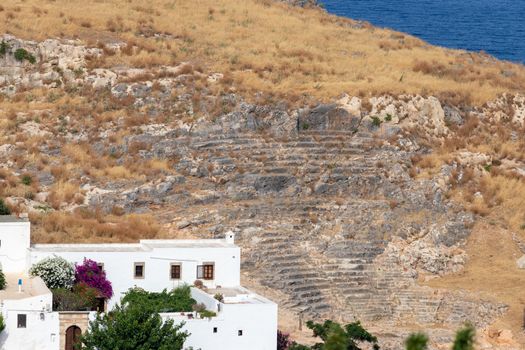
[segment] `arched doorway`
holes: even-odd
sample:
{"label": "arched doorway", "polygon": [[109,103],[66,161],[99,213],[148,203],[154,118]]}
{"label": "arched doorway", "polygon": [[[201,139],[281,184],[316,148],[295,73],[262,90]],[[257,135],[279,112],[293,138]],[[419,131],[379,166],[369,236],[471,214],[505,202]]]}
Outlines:
{"label": "arched doorway", "polygon": [[65,350],[76,350],[75,346],[80,340],[81,333],[81,329],[77,326],[74,325],[67,328],[66,333]]}

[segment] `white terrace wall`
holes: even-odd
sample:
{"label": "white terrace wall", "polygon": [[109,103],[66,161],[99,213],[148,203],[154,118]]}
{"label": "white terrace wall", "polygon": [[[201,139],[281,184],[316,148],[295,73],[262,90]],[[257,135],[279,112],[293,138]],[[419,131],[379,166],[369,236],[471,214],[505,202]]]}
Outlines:
{"label": "white terrace wall", "polygon": [[27,251],[30,245],[30,223],[27,221],[18,221],[16,222],[2,222],[0,225],[0,261],[1,267],[4,273],[16,273],[25,271],[27,263]]}
{"label": "white terrace wall", "polygon": [[[192,284],[196,279],[197,266],[205,262],[213,262],[215,266],[214,271],[214,281],[203,281],[208,287],[223,286],[236,286],[240,284],[240,248],[235,246],[216,248],[203,248],[197,247],[179,248],[156,248],[150,251],[137,251],[131,250],[127,251],[111,250],[110,246],[107,251],[82,251],[56,252],[44,250],[45,245],[39,245],[39,249],[30,251],[31,265],[49,256],[57,255],[75,263],[82,263],[84,258],[92,259],[103,264],[107,277],[113,284],[114,296],[108,303],[109,310],[117,303],[128,289],[137,286],[149,291],[161,291],[165,289],[170,290],[182,284]],[[181,280],[170,280],[170,263],[181,263]],[[134,278],[134,265],[137,261],[145,263],[145,278]]]}

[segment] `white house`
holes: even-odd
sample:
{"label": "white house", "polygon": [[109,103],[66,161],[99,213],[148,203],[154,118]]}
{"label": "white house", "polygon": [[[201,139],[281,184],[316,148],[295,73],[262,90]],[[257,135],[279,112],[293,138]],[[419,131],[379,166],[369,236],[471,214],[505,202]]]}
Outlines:
{"label": "white house", "polygon": [[[0,263],[8,282],[7,288],[0,292],[0,304],[6,327],[0,335],[0,349],[48,350],[71,349],[81,333],[88,328],[88,320],[94,318],[94,312],[56,312],[52,310],[52,294],[40,278],[28,277],[28,270],[35,263],[49,256],[60,256],[73,263],[81,263],[85,258],[97,261],[104,270],[113,287],[114,295],[106,305],[110,310],[130,287],[140,287],[148,291],[161,291],[185,284],[192,285],[197,278],[207,287],[202,289],[191,288],[192,297],[199,303],[205,304],[208,310],[215,311],[217,316],[206,319],[198,318],[196,314],[170,313],[162,314],[163,319],[174,319],[177,323],[184,322],[184,329],[191,334],[184,346],[205,350],[276,350],[277,316],[277,304],[240,286],[240,248],[234,244],[234,233],[227,233],[225,239],[187,240],[142,240],[136,244],[30,244],[30,224],[28,220],[10,216],[0,216]],[[213,297],[218,292],[225,298],[221,303]]]}

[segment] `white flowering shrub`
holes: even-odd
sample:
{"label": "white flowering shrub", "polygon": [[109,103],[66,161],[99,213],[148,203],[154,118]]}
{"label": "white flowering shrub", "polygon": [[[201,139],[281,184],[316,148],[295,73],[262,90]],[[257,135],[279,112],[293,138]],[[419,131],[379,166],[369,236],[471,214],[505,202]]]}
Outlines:
{"label": "white flowering shrub", "polygon": [[60,257],[55,256],[46,258],[32,266],[29,272],[33,276],[38,276],[43,280],[48,288],[52,289],[61,288],[65,288],[69,289],[73,286],[75,278],[75,273],[73,264]]}

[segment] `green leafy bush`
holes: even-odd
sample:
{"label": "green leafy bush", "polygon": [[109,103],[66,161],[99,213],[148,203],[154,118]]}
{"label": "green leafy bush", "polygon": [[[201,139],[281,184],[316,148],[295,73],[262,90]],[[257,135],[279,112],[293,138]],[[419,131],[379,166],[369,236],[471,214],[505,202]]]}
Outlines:
{"label": "green leafy bush", "polygon": [[7,206],[2,198],[0,198],[0,215],[10,215],[11,213],[10,209]]}
{"label": "green leafy bush", "polygon": [[32,64],[34,64],[36,61],[35,57],[30,53],[26,50],[22,48],[18,48],[14,53],[14,56],[17,61],[21,62],[25,60],[26,60]]}
{"label": "green leafy bush", "polygon": [[192,311],[192,306],[197,303],[191,296],[191,291],[189,286],[183,286],[174,289],[168,293],[166,289],[159,293],[153,292],[148,292],[140,288],[133,288],[129,290],[122,299],[122,305],[127,304],[140,306],[144,308],[151,309],[156,312],[187,312]]}
{"label": "green leafy bush", "polygon": [[381,119],[377,116],[373,116],[371,117],[372,121],[372,125],[376,127],[379,127],[382,123]]}
{"label": "green leafy bush", "polygon": [[206,309],[206,305],[203,303],[199,303],[192,305],[192,310],[198,313],[201,318],[209,318],[217,316],[215,315],[217,314],[213,311],[211,311]]}
{"label": "green leafy bush", "polygon": [[6,281],[5,276],[2,270],[0,268],[0,290],[1,290],[5,289],[6,285]]}
{"label": "green leafy bush", "polygon": [[84,289],[76,289],[77,286],[72,290],[65,288],[58,288],[52,290],[53,296],[53,311],[86,311],[93,310],[96,305],[96,296],[97,291],[92,288],[88,287]]}
{"label": "green leafy bush", "polygon": [[42,278],[48,288],[53,289],[63,288],[70,289],[72,288],[75,278],[75,273],[73,265],[63,258],[54,256],[56,257],[48,257],[33,265],[29,271],[30,275]]}
{"label": "green leafy bush", "polygon": [[5,328],[5,324],[4,320],[3,315],[0,314],[0,332],[2,332]]}
{"label": "green leafy bush", "polygon": [[216,312],[215,312],[208,310],[204,310],[200,312],[199,313],[200,317],[203,318],[211,318],[216,316],[217,315]]}
{"label": "green leafy bush", "polygon": [[308,346],[296,343],[297,342],[293,342],[288,348],[288,350],[311,350],[312,348]]}
{"label": "green leafy bush", "polygon": [[405,344],[406,350],[427,350],[428,348],[428,337],[423,333],[415,333],[413,334],[412,334],[406,339]]}
{"label": "green leafy bush", "polygon": [[2,42],[0,44],[0,56],[5,56],[9,49],[9,44],[2,40]]}
{"label": "green leafy bush", "polygon": [[471,325],[466,325],[464,328],[459,330],[456,334],[455,340],[452,349],[455,350],[473,350],[474,348],[475,328]]}
{"label": "green leafy bush", "polygon": [[22,176],[21,181],[24,185],[28,186],[31,185],[32,181],[32,177],[31,176],[26,174]]}
{"label": "green leafy bush", "polygon": [[218,301],[222,303],[224,300],[224,295],[220,293],[216,293],[214,296],[214,298]]}
{"label": "green leafy bush", "polygon": [[150,308],[143,308],[142,305],[135,305],[128,303],[121,306],[116,306],[111,312],[103,314],[99,314],[95,320],[90,322],[87,332],[81,337],[82,349],[88,350],[109,349],[152,349],[181,350],[189,334],[180,330],[183,325],[175,325],[173,320],[163,321],[159,314]]}
{"label": "green leafy bush", "polygon": [[343,326],[336,322],[327,319],[324,323],[317,323],[310,321],[307,322],[307,327],[313,331],[313,336],[321,339],[323,343],[318,343],[310,347],[304,345],[298,344],[294,342],[289,348],[289,350],[311,350],[309,349],[337,350],[341,349],[348,350],[359,350],[363,349],[360,347],[362,343],[368,343],[372,346],[367,347],[376,350],[380,348],[376,337],[363,328],[359,321],[348,324]]}

